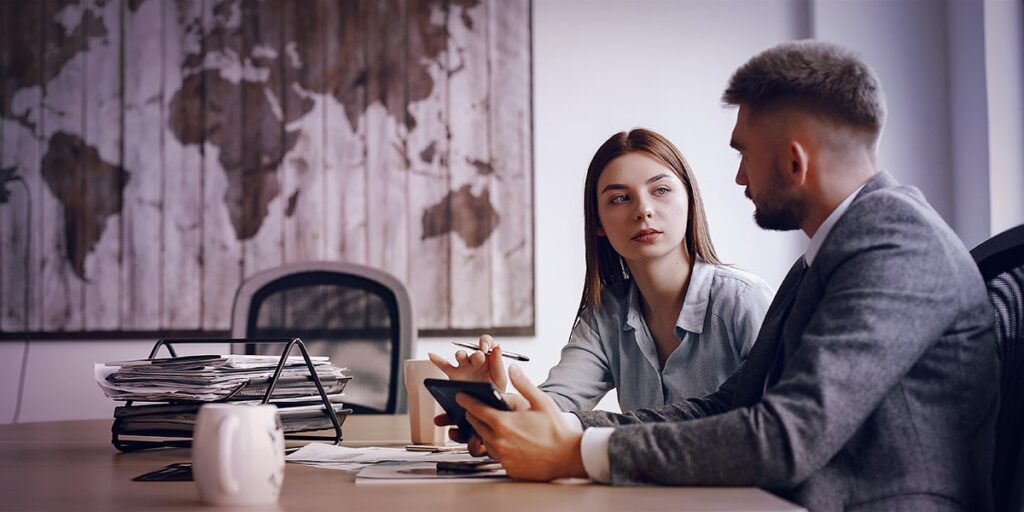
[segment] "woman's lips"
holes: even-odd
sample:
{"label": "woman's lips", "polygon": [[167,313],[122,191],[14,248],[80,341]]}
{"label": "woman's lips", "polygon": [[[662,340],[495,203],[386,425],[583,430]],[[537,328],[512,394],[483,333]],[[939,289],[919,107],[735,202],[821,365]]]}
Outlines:
{"label": "woman's lips", "polygon": [[651,229],[646,229],[640,231],[633,236],[631,240],[641,243],[651,243],[655,241],[663,234],[659,231]]}

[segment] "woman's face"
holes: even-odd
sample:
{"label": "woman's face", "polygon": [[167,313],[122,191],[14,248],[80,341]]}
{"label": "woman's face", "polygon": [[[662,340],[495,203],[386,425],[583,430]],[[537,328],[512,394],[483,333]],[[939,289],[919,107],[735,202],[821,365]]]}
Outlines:
{"label": "woman's face", "polygon": [[642,152],[633,152],[617,157],[607,164],[597,181],[597,201],[600,226],[597,232],[598,236],[606,236],[612,246],[628,263],[648,261],[670,255],[678,254],[681,248],[685,251],[685,240],[688,217],[688,195],[684,185],[673,171],[654,158]]}

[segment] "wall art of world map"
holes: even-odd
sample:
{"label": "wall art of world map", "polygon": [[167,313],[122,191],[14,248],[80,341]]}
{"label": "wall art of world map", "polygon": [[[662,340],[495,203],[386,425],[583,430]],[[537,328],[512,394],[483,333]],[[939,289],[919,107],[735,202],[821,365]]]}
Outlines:
{"label": "wall art of world map", "polygon": [[405,283],[414,301],[416,326],[426,335],[479,332],[530,334],[534,328],[531,6],[527,0],[7,0],[0,3],[0,167],[15,167],[27,187],[12,183],[10,203],[0,204],[0,335],[85,335],[101,333],[222,333],[229,328],[233,295],[247,277],[285,263],[323,260],[359,263],[387,271]]}

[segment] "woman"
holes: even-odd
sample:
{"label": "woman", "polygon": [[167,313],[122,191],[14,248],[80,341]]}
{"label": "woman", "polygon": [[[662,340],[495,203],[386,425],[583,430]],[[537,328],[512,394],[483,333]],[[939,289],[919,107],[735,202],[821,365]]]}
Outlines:
{"label": "woman", "polygon": [[[645,128],[614,134],[597,151],[590,164],[584,186],[586,277],[576,322],[560,360],[540,387],[565,411],[592,409],[609,390],[616,387],[621,409],[651,408],[713,392],[746,356],[754,342],[774,292],[758,277],[721,264],[713,247],[700,194],[690,166],[672,142]],[[455,367],[434,353],[430,359],[452,379],[492,381],[502,391],[508,383],[499,348],[489,335],[480,338],[481,350],[469,355],[459,350]]]}

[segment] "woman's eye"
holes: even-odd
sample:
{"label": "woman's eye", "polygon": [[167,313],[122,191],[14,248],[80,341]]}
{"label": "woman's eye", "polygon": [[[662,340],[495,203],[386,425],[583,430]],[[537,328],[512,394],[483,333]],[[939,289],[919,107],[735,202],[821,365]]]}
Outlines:
{"label": "woman's eye", "polygon": [[610,198],[610,203],[613,204],[620,204],[625,202],[628,200],[628,196],[623,194],[618,194],[620,195],[615,195]]}
{"label": "woman's eye", "polygon": [[671,189],[667,187],[663,186],[655,189],[654,193],[656,194],[654,195],[660,196],[664,195],[671,191]]}

